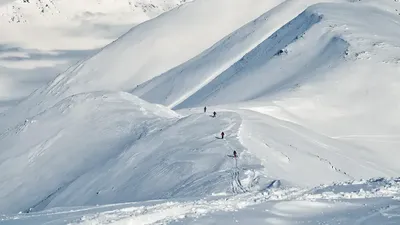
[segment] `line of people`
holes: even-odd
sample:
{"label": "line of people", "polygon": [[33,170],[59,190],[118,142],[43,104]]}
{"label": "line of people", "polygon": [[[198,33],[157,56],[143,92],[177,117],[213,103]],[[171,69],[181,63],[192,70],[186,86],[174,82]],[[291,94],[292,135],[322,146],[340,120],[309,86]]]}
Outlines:
{"label": "line of people", "polygon": [[[233,181],[232,186],[232,190],[235,194],[237,191],[235,191],[234,183],[236,183],[243,192],[247,192],[246,191],[243,187],[240,181],[239,176],[239,170],[237,162],[238,156],[237,157],[237,153],[234,149],[233,154],[234,155],[227,155],[227,156],[235,159],[235,168],[232,174],[233,177],[232,178]],[[224,139],[225,134],[222,130],[221,135],[221,139]],[[212,115],[213,118],[217,117],[216,116],[216,112],[214,111]],[[208,112],[207,111],[207,107],[205,105],[204,109],[204,113]]]}
{"label": "line of people", "polygon": [[[234,149],[233,153],[233,157],[236,158],[237,158],[237,153]],[[221,135],[221,139],[224,139],[225,134],[222,130]],[[207,111],[207,107],[205,105],[204,109],[204,113],[208,112]],[[214,119],[216,117],[216,113],[214,110],[213,115]]]}

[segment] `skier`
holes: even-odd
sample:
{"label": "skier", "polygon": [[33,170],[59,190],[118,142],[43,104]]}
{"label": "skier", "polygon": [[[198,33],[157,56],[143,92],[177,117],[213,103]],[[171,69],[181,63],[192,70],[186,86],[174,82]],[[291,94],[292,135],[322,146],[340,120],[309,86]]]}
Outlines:
{"label": "skier", "polygon": [[204,109],[204,114],[206,112],[207,108],[205,106]]}
{"label": "skier", "polygon": [[221,139],[224,139],[224,132],[221,132]]}
{"label": "skier", "polygon": [[214,110],[213,115],[213,117],[216,117],[216,112]]}

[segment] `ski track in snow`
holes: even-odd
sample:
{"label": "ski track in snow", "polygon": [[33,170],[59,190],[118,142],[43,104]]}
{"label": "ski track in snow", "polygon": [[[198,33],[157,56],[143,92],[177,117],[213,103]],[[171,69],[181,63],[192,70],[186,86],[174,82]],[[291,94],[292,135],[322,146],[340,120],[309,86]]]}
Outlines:
{"label": "ski track in snow", "polygon": [[327,159],[321,157],[315,154],[313,154],[309,152],[308,153],[308,154],[319,159],[320,161],[325,162],[334,170],[338,172],[339,173],[341,173],[348,177],[350,178],[348,179],[354,179],[354,177],[353,177],[340,169],[333,165],[332,162],[331,162]]}
{"label": "ski track in snow", "polygon": [[290,157],[283,152],[279,150],[276,148],[271,148],[266,142],[265,145],[272,150],[283,156],[285,160],[283,160],[287,163],[291,162],[290,161]]}

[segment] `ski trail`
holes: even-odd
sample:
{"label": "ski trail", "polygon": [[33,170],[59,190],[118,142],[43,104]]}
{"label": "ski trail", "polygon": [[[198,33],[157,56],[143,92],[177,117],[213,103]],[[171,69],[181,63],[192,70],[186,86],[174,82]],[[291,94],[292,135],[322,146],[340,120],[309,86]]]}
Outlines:
{"label": "ski trail", "polygon": [[[241,125],[241,120],[240,115],[235,112],[230,112],[231,116],[222,119],[230,123],[230,125],[226,128],[225,129],[225,133],[228,132],[230,133],[224,137],[224,146],[231,151],[229,152],[232,153],[235,151],[239,153],[241,151],[243,152],[245,148],[244,147],[240,142],[239,140],[237,144],[235,144],[236,148],[233,145],[230,140],[232,137],[237,138],[233,140],[237,140],[238,138],[239,129]],[[232,173],[231,187],[233,193],[240,193],[240,190],[242,193],[249,192],[243,186],[240,179],[240,170],[238,164],[238,158],[232,158],[234,161],[234,165],[232,165],[231,173]],[[238,116],[239,121],[235,120],[234,116]],[[239,122],[239,127],[238,125]]]}
{"label": "ski trail", "polygon": [[350,178],[350,179],[354,179],[354,177],[348,174],[348,173],[333,165],[333,163],[327,159],[315,154],[309,153],[311,152],[305,152],[308,154],[313,157],[315,157],[319,159],[319,160],[328,164],[331,168],[337,172],[342,174]]}
{"label": "ski trail", "polygon": [[280,160],[286,162],[284,163],[289,163],[291,161],[289,156],[282,151],[276,148],[272,148],[271,146],[266,143],[265,144],[266,146],[277,153],[283,157],[284,158]]}
{"label": "ski trail", "polygon": [[[389,177],[391,176],[379,168],[374,167],[370,167],[364,164],[360,164],[358,161],[351,157],[340,153],[340,149],[332,145],[328,146],[327,145],[322,143],[319,141],[301,133],[301,132],[296,131],[296,130],[284,125],[277,123],[275,124],[277,125],[288,130],[289,130],[294,133],[297,134],[306,140],[321,146],[322,147],[328,150],[334,154],[338,156],[358,164],[358,165],[367,169],[371,169],[372,168],[377,171],[382,173]],[[307,152],[305,152],[309,154],[311,153]],[[315,156],[317,155],[311,154]],[[320,156],[317,157],[321,158]]]}

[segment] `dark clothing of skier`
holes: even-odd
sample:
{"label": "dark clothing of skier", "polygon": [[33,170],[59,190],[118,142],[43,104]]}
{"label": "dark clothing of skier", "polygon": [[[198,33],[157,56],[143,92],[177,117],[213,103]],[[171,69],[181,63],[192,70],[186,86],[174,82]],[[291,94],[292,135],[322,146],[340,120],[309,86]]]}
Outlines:
{"label": "dark clothing of skier", "polygon": [[237,156],[237,154],[235,150],[233,153],[234,158],[238,157]]}
{"label": "dark clothing of skier", "polygon": [[224,132],[221,132],[221,139],[224,139]]}
{"label": "dark clothing of skier", "polygon": [[204,114],[206,112],[207,108],[205,106],[204,109]]}
{"label": "dark clothing of skier", "polygon": [[214,110],[213,115],[213,117],[216,117],[216,112]]}

